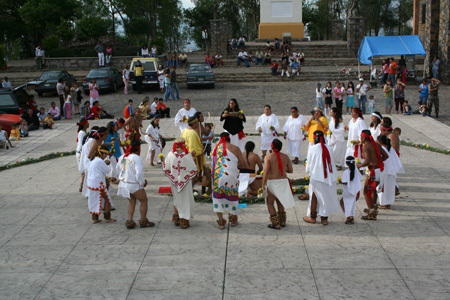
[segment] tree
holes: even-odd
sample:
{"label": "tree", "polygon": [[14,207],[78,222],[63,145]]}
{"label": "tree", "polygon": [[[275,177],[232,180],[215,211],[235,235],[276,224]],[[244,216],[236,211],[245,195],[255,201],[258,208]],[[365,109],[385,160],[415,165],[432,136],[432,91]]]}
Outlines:
{"label": "tree", "polygon": [[78,20],[76,23],[77,38],[81,41],[89,41],[94,42],[99,38],[108,34],[108,30],[110,27],[110,21],[100,17],[90,16],[85,16]]}

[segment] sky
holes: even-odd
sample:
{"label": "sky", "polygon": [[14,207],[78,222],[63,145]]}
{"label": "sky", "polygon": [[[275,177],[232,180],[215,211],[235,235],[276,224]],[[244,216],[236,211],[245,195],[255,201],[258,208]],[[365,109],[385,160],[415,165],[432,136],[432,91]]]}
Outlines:
{"label": "sky", "polygon": [[190,1],[192,0],[183,0],[181,1],[182,3],[183,8],[189,8],[194,7],[194,3],[192,2]]}

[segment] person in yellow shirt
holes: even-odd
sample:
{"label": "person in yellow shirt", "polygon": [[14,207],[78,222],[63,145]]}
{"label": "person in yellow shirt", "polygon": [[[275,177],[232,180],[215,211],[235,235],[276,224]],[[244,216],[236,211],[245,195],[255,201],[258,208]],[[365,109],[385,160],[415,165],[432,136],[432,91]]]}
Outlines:
{"label": "person in yellow shirt", "polygon": [[140,60],[137,60],[133,68],[136,82],[136,86],[138,93],[138,94],[142,94],[142,83],[144,75],[144,69],[142,64]]}
{"label": "person in yellow shirt", "polygon": [[188,120],[188,127],[182,132],[181,137],[185,139],[187,148],[194,158],[197,166],[198,174],[199,178],[203,177],[202,176],[202,172],[204,163],[203,145],[199,136],[197,130],[199,126],[199,120],[195,117],[190,117]]}
{"label": "person in yellow shirt", "polygon": [[46,118],[44,120],[43,125],[43,129],[53,129],[52,127],[54,123],[53,117],[51,113],[48,113]]}
{"label": "person in yellow shirt", "polygon": [[10,140],[14,140],[19,141],[20,139],[20,131],[17,125],[18,124],[11,124],[10,139]]}
{"label": "person in yellow shirt", "polygon": [[325,136],[328,128],[328,122],[322,111],[319,107],[315,107],[311,113],[312,113],[312,115],[309,121],[305,124],[305,128],[308,132],[308,136],[309,146],[314,145],[314,132],[318,130],[323,132]]}

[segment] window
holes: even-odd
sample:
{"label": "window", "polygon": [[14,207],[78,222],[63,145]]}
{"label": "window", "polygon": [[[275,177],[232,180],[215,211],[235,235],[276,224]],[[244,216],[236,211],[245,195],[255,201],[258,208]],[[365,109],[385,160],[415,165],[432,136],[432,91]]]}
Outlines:
{"label": "window", "polygon": [[423,4],[422,7],[422,14],[421,16],[422,22],[420,23],[425,24],[426,20],[426,4]]}

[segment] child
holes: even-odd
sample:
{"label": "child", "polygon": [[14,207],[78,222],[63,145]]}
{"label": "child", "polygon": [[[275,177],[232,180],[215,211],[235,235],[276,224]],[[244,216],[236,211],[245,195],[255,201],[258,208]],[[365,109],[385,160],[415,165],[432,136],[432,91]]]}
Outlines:
{"label": "child", "polygon": [[422,114],[423,117],[428,116],[429,116],[429,114],[427,110],[427,107],[426,102],[422,104],[422,102],[420,101],[418,102],[419,108],[419,113]]}
{"label": "child", "polygon": [[375,104],[374,97],[375,96],[371,95],[369,97],[368,104],[370,113],[371,115],[374,111],[374,108]]}
{"label": "child", "polygon": [[23,119],[22,118],[21,123],[19,127],[20,131],[20,137],[28,137],[29,134],[28,129],[27,121]]}
{"label": "child", "polygon": [[109,152],[106,145],[101,145],[98,149],[93,160],[89,162],[87,176],[88,200],[89,211],[92,215],[93,224],[101,222],[99,219],[99,215],[102,209],[102,203],[104,200],[104,218],[106,223],[116,222],[116,220],[111,218],[110,206],[110,197],[107,186],[106,175],[110,172],[110,168],[108,167],[109,161],[105,162],[104,160],[107,156]]}
{"label": "child", "polygon": [[394,129],[394,132],[398,135],[399,139],[400,143],[401,141],[402,140],[400,136],[401,136],[401,128],[397,127]]}
{"label": "child", "polygon": [[356,201],[358,200],[361,188],[361,181],[363,178],[360,173],[356,170],[355,163],[355,158],[352,156],[347,156],[346,161],[348,168],[343,173],[341,182],[343,186],[343,192],[342,197],[340,201],[341,206],[345,213],[346,219],[345,224],[354,224],[355,209],[356,205]]}
{"label": "child", "polygon": [[124,111],[124,118],[126,119],[133,115],[133,100],[131,99],[129,99],[128,104],[125,108]]}
{"label": "child", "polygon": [[64,94],[64,98],[65,100],[64,105],[65,119],[71,119],[72,101],[72,97],[69,87],[65,87]]}
{"label": "child", "polygon": [[158,100],[159,102],[157,106],[157,112],[163,119],[166,115],[167,118],[170,118],[170,108],[166,108],[168,107],[163,103],[163,98],[159,98]]}
{"label": "child", "polygon": [[211,123],[205,123],[205,127],[204,132],[205,133],[207,134],[202,134],[202,140],[204,151],[207,157],[210,158],[211,146],[211,142],[214,136],[213,137],[213,133]]}
{"label": "child", "polygon": [[407,100],[404,100],[403,110],[403,114],[406,115],[411,115],[412,113],[412,109]]}
{"label": "child", "polygon": [[[16,146],[13,146],[10,140],[6,131],[2,129],[1,123],[0,125],[0,148],[6,147],[7,151],[9,148],[9,147],[14,148]],[[9,146],[8,145],[9,143]],[[191,192],[192,194],[192,191]]]}
{"label": "child", "polygon": [[80,118],[82,118],[87,119],[87,118],[90,114],[90,101],[85,101],[83,106],[81,108],[81,114]]}
{"label": "child", "polygon": [[20,131],[17,125],[18,124],[12,124],[11,127],[10,135],[10,139],[13,140],[19,141],[20,139]]}
{"label": "child", "polygon": [[[183,230],[190,226],[189,221],[191,217],[193,217],[194,200],[192,186],[192,180],[197,174],[197,167],[191,154],[185,147],[185,138],[176,138],[172,151],[168,153],[167,157],[164,161],[163,167],[164,175],[169,178],[174,201],[174,213],[172,217],[172,221],[175,226],[180,226]],[[178,166],[178,170],[174,168]]]}
{"label": "child", "polygon": [[47,115],[45,112],[45,109],[42,107],[41,106],[39,113],[37,115],[39,119],[41,125],[43,125],[44,122]]}
{"label": "child", "polygon": [[48,113],[46,118],[45,119],[43,123],[43,129],[53,129],[52,127],[54,123],[53,119],[53,115],[52,117],[51,113]]}

